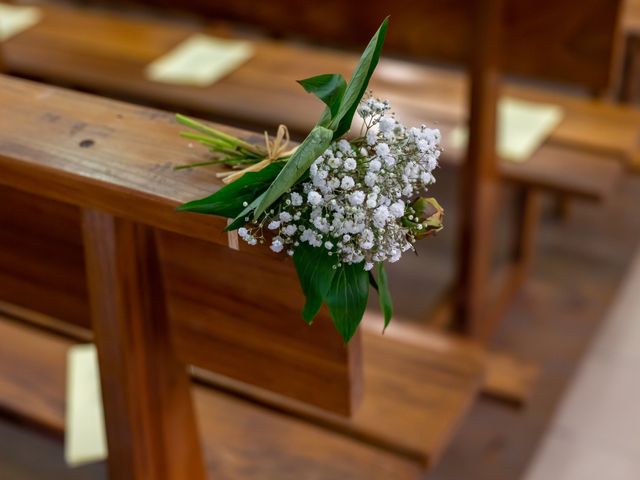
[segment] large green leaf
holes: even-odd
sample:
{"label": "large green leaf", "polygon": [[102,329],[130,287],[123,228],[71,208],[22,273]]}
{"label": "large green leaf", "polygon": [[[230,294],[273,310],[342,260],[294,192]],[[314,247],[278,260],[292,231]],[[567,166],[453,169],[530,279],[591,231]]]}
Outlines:
{"label": "large green leaf", "polygon": [[251,213],[257,206],[261,202],[264,197],[266,192],[263,192],[258,196],[245,208],[239,213],[225,229],[225,231],[231,231],[236,230],[244,226],[247,222],[247,218],[250,218]]}
{"label": "large green leaf", "polygon": [[284,166],[284,162],[277,162],[271,164],[257,172],[248,172],[238,179],[222,188],[213,194],[207,197],[180,205],[177,210],[206,214],[223,216],[229,218],[234,218],[243,211],[245,202],[250,203],[259,195],[267,189],[278,175]]}
{"label": "large green leaf", "polygon": [[364,51],[343,95],[340,106],[336,114],[332,118],[329,128],[335,131],[333,139],[339,138],[343,135],[350,129],[353,117],[360,101],[366,90],[370,79],[377,65],[383,43],[385,39],[388,26],[388,16],[384,20],[376,33],[372,38]]}
{"label": "large green leaf", "polygon": [[330,130],[321,126],[316,126],[285,164],[281,171],[267,190],[264,196],[254,212],[254,218],[256,219],[263,213],[282,195],[288,191],[309,168],[314,161],[326,150],[332,140],[333,132]]}
{"label": "large green leaf", "polygon": [[336,114],[340,105],[342,97],[346,88],[346,82],[344,78],[341,74],[324,74],[297,81],[306,91],[315,95],[327,105],[328,110],[325,110],[318,124],[324,126],[330,121],[332,116]]}
{"label": "large green leaf", "polygon": [[355,332],[363,317],[367,303],[369,291],[369,279],[368,272],[364,270],[362,262],[358,264],[344,265],[337,269],[330,288],[325,298],[335,325],[345,342],[349,341]]}
{"label": "large green leaf", "polygon": [[302,312],[302,316],[307,323],[311,323],[318,312],[326,295],[330,288],[336,271],[333,266],[336,262],[335,257],[330,257],[325,249],[321,247],[316,248],[306,244],[301,244],[295,250],[293,259],[300,282],[302,288],[306,298],[306,302]]}
{"label": "large green leaf", "polygon": [[386,328],[389,324],[393,315],[393,306],[391,294],[388,283],[386,272],[382,262],[378,262],[376,265],[379,302],[384,315],[384,328]]}

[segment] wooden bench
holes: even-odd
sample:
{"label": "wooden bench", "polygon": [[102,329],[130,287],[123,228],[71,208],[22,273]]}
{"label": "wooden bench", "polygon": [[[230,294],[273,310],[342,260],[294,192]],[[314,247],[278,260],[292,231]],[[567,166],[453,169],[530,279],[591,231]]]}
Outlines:
{"label": "wooden bench", "polygon": [[[145,405],[145,396],[121,397],[140,383],[155,391],[165,368],[145,369],[147,354],[168,364],[167,373],[186,363],[214,373],[206,378],[227,393],[196,387],[198,424],[207,447],[209,468],[238,479],[252,471],[266,472],[264,478],[287,478],[282,472],[317,468],[318,478],[386,478],[380,462],[391,456],[390,465],[411,477],[436,462],[475,396],[484,376],[484,353],[441,336],[439,341],[421,344],[365,331],[345,348],[325,315],[310,328],[297,317],[302,299],[290,261],[255,248],[230,250],[222,219],[175,213],[175,205],[208,192],[219,183],[212,170],[174,172],[171,166],[200,158],[206,153],[188,149],[171,114],[0,76],[0,244],[0,330],[10,346],[1,348],[0,407],[58,431],[61,427],[63,352],[72,341],[94,339],[98,347],[109,445],[132,444],[133,450],[112,449],[109,461],[113,479],[140,468],[141,458],[154,464],[168,456],[172,468],[157,478],[185,478],[183,468],[199,464],[184,403],[180,409],[186,421],[171,423],[175,409],[157,402],[141,421],[155,421],[184,441],[182,450],[170,441],[138,457],[139,426],[121,420]],[[169,346],[157,338],[162,332],[162,289],[167,298]],[[47,335],[5,323],[8,318],[49,330]],[[152,306],[141,300],[150,289],[158,293]],[[33,376],[25,377],[18,365],[33,365]],[[314,446],[326,452],[307,453],[300,445]],[[157,267],[163,271],[164,287],[157,285]],[[145,339],[163,349],[147,352]],[[153,268],[153,245],[157,243],[158,266]],[[273,441],[262,427],[284,437]],[[347,453],[334,462],[328,460],[336,451]],[[121,309],[121,315],[110,314],[112,304]],[[382,456],[367,465],[371,453]],[[274,458],[269,453],[275,444],[279,452]],[[125,279],[133,289],[123,289]],[[246,455],[238,464],[235,455]],[[123,346],[134,341],[131,351]]]}
{"label": "wooden bench", "polygon": [[[137,99],[177,110],[191,112],[253,128],[274,128],[282,122],[299,135],[308,133],[323,107],[291,80],[333,70],[348,75],[357,60],[354,54],[260,39],[254,42],[256,54],[249,62],[210,87],[194,88],[154,83],[145,78],[144,70],[148,64],[194,33],[194,28],[149,20],[134,20],[110,13],[45,7],[43,22],[4,43],[3,51],[6,65],[9,72],[117,96]],[[517,87],[509,87],[506,92],[520,98],[561,104],[566,109],[566,118],[549,140],[526,162],[519,164],[500,162],[498,175],[522,190],[515,225],[517,243],[514,248],[518,265],[511,269],[497,305],[491,308],[491,316],[500,314],[524,278],[534,250],[536,225],[539,214],[539,192],[549,192],[594,200],[604,199],[614,189],[629,158],[636,158],[638,129],[638,113],[595,104],[580,99]],[[433,122],[445,132],[444,163],[461,164],[465,155],[446,143],[446,132],[467,122],[468,84],[463,75],[411,63],[384,59],[370,84],[376,93],[391,100],[401,119],[413,123]],[[587,55],[581,50],[561,52],[561,60],[554,63],[563,78],[576,82],[581,78],[592,90],[602,87],[609,75],[602,76],[595,67],[608,60],[607,42],[587,28],[597,37],[590,45],[595,49]],[[464,300],[457,302],[464,308],[453,311],[463,329],[477,337],[486,339],[497,322],[493,319],[480,328],[468,326],[477,323],[466,318],[475,307],[467,308]],[[472,255],[474,259],[489,258],[492,242],[482,242],[483,247]],[[455,59],[465,55],[459,50],[465,35],[456,34]],[[554,7],[551,1],[543,9],[546,26]],[[455,3],[455,15],[468,14],[461,1]],[[466,245],[458,261],[473,266],[479,263],[466,261]],[[470,288],[476,298],[488,297],[476,288]],[[478,278],[485,276],[465,272],[460,278]],[[568,53],[578,56],[579,61],[566,63]],[[562,68],[564,64],[581,65],[577,70]],[[521,45],[527,45],[526,20]],[[602,8],[601,0],[593,0],[592,8]],[[609,23],[598,23],[598,28],[609,29]],[[463,292],[458,279],[454,291]],[[527,8],[540,7],[527,2]],[[520,11],[517,18],[527,17]],[[567,32],[553,30],[562,36]]]}
{"label": "wooden bench", "polygon": [[[384,449],[353,440],[337,432],[268,409],[257,407],[254,403],[199,385],[192,388],[205,454],[207,468],[210,478],[238,479],[255,478],[279,480],[286,479],[297,480],[307,475],[322,479],[359,479],[418,478],[423,470],[419,463]],[[0,333],[4,343],[0,351],[0,409],[60,436],[64,435],[66,358],[68,348],[75,343],[64,337],[45,333],[0,317]]]}
{"label": "wooden bench", "polygon": [[[148,64],[194,33],[195,29],[156,21],[133,19],[104,12],[43,6],[44,18],[39,24],[6,42],[2,49],[7,70],[11,73],[48,80],[112,95],[138,99],[176,110],[185,110],[253,128],[274,130],[280,122],[299,135],[306,134],[312,127],[323,106],[292,80],[327,71],[349,74],[358,58],[353,54],[266,40],[255,41],[256,54],[250,61],[222,80],[206,88],[167,85],[148,81],[143,71]],[[591,199],[601,199],[611,191],[622,169],[608,159],[625,159],[638,148],[640,114],[597,105],[578,99],[524,88],[510,87],[505,93],[521,98],[560,104],[566,111],[566,118],[544,147],[523,165],[501,163],[501,174],[509,180]],[[466,122],[467,84],[463,75],[401,61],[384,59],[370,85],[376,93],[390,100],[401,118],[418,123],[431,122],[446,130]],[[445,161],[460,162],[463,156],[445,144]]]}

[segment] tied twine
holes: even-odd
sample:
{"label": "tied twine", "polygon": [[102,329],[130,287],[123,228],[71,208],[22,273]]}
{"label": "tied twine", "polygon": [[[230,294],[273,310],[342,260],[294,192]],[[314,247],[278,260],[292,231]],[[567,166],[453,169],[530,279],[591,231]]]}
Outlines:
{"label": "tied twine", "polygon": [[217,178],[223,178],[223,183],[228,184],[238,179],[248,172],[256,172],[261,170],[273,162],[279,160],[280,158],[289,156],[293,154],[297,148],[297,146],[291,149],[286,150],[290,141],[290,137],[287,126],[281,124],[278,128],[276,136],[272,141],[270,138],[267,131],[264,132],[266,153],[264,159],[241,170],[233,172],[223,172],[217,173]]}

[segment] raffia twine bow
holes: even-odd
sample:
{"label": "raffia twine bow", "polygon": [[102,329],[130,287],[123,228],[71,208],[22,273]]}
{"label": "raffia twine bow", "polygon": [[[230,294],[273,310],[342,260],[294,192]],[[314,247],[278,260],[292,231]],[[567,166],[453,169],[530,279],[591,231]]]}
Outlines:
{"label": "raffia twine bow", "polygon": [[223,178],[223,183],[228,184],[238,179],[248,172],[256,172],[261,170],[273,162],[293,154],[297,148],[297,146],[291,149],[287,150],[290,141],[290,137],[288,129],[285,125],[280,124],[277,131],[275,138],[271,140],[267,131],[264,132],[265,142],[265,157],[264,159],[241,170],[232,172],[223,172],[217,173],[217,178]]}

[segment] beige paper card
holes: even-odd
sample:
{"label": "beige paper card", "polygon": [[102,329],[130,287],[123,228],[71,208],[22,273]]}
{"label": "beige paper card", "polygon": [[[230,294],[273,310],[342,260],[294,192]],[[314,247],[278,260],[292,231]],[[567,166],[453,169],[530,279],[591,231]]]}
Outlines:
{"label": "beige paper card", "polygon": [[0,3],[0,42],[4,41],[36,24],[40,19],[42,15],[39,8],[27,6],[19,6]]}
{"label": "beige paper card", "polygon": [[65,459],[68,465],[75,466],[107,459],[107,448],[100,385],[99,371],[95,346],[91,344],[74,346],[69,349],[67,360],[67,399],[65,441]]}
{"label": "beige paper card", "polygon": [[201,34],[196,34],[186,40],[169,52],[147,66],[146,73],[148,79],[157,82],[203,87],[210,85],[236,69],[254,55],[251,42],[221,39]]}
{"label": "beige paper card", "polygon": [[[506,160],[521,162],[527,160],[545,140],[561,121],[564,115],[562,108],[552,104],[536,103],[505,97],[499,101],[498,110],[498,119],[497,146],[500,157]],[[468,131],[466,126],[455,127],[450,138],[453,147],[457,149],[465,149],[468,139]]]}

